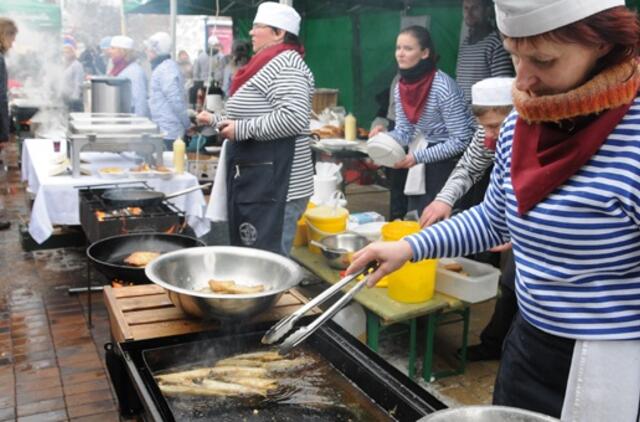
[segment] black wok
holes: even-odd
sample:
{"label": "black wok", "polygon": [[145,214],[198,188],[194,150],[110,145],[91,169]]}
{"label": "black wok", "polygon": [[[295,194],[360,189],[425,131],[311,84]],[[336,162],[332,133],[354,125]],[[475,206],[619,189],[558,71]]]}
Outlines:
{"label": "black wok", "polygon": [[140,188],[128,188],[106,189],[101,195],[102,200],[107,204],[112,206],[121,208],[128,207],[150,207],[159,205],[164,200],[183,195],[191,192],[209,187],[211,183],[201,185],[192,187],[166,195],[161,192]]}
{"label": "black wok", "polygon": [[137,267],[126,265],[123,259],[137,251],[143,251],[165,253],[186,248],[205,246],[205,243],[198,239],[179,234],[157,233],[135,233],[115,236],[99,240],[90,245],[86,252],[89,259],[98,271],[110,279],[116,279],[137,284],[152,283],[146,276],[144,267]]}

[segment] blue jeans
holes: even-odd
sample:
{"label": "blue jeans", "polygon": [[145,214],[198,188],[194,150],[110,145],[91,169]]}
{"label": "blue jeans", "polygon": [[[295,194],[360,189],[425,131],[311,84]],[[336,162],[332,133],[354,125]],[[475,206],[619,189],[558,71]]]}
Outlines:
{"label": "blue jeans", "polygon": [[282,254],[288,257],[291,249],[297,228],[297,222],[306,210],[309,199],[309,197],[296,199],[287,202],[285,206],[283,231],[282,240]]}

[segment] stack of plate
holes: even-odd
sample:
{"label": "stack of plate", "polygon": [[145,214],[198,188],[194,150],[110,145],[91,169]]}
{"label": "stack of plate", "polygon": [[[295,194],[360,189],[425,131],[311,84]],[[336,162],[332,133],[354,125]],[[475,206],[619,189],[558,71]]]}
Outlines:
{"label": "stack of plate", "polygon": [[367,152],[371,159],[377,164],[382,166],[391,167],[398,162],[402,160],[407,156],[404,150],[392,137],[385,133],[380,133],[368,140],[367,145]]}

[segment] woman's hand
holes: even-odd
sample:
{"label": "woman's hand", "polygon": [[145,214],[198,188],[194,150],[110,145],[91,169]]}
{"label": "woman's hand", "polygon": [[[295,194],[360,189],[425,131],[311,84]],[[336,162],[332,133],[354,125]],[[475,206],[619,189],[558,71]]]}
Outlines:
{"label": "woman's hand", "polygon": [[503,252],[508,250],[511,249],[512,245],[512,243],[511,242],[507,242],[507,243],[497,246],[488,250],[491,252]]}
{"label": "woman's hand", "polygon": [[416,165],[417,163],[415,158],[412,153],[408,153],[404,159],[394,164],[394,168],[399,169],[407,169],[412,167]]}
{"label": "woman's hand", "polygon": [[223,138],[228,139],[231,141],[235,141],[235,122],[232,120],[222,120],[218,125],[219,132],[222,136]]}
{"label": "woman's hand", "polygon": [[351,274],[362,268],[368,263],[376,260],[380,265],[368,278],[367,285],[372,288],[384,276],[398,269],[414,255],[408,241],[401,240],[394,242],[376,242],[354,253],[351,265],[346,269],[346,274]]}
{"label": "woman's hand", "polygon": [[381,125],[376,125],[369,133],[369,139],[373,137],[379,133],[385,131],[385,127]]}
{"label": "woman's hand", "polygon": [[439,200],[435,200],[425,208],[420,218],[420,226],[423,228],[427,227],[441,220],[447,219],[451,216],[452,208],[451,206]]}
{"label": "woman's hand", "polygon": [[197,124],[202,125],[211,125],[213,121],[213,115],[207,111],[203,111],[196,115],[196,120]]}

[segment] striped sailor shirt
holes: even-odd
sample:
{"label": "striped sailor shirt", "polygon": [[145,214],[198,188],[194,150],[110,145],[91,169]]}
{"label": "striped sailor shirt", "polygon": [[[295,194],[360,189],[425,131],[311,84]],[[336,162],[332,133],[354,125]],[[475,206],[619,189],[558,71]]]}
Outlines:
{"label": "striped sailor shirt", "polygon": [[490,186],[482,203],[452,218],[406,238],[412,248],[415,260],[433,257],[454,257],[482,251],[511,240],[516,264],[516,290],[521,314],[529,323],[546,332],[563,337],[586,340],[613,340],[640,339],[640,130],[640,99],[636,98],[632,107],[599,149],[583,167],[526,214],[519,216],[510,173],[513,136],[517,113],[513,112],[504,123],[500,134]]}
{"label": "striped sailor shirt", "polygon": [[424,109],[418,121],[414,126],[405,115],[400,99],[399,88],[396,84],[394,96],[395,100],[396,124],[394,130],[388,133],[399,143],[405,146],[411,143],[415,137],[416,131],[420,131],[429,145],[414,152],[416,162],[429,163],[441,161],[460,155],[466,148],[473,135],[476,125],[475,120],[465,102],[462,92],[453,79],[439,69],[435,75],[433,83]]}
{"label": "striped sailor shirt", "polygon": [[494,152],[484,146],[485,131],[483,127],[479,125],[469,145],[453,170],[444,186],[438,194],[435,199],[445,203],[453,207],[455,203],[467,193],[471,187],[481,179],[487,170],[493,164]]}
{"label": "striped sailor shirt", "polygon": [[236,120],[235,137],[237,142],[250,139],[258,141],[267,141],[285,137],[296,137],[295,150],[289,182],[287,201],[309,197],[313,194],[313,168],[310,141],[309,123],[314,84],[314,76],[298,52],[287,50],[276,56],[235,92],[226,103],[226,115],[214,114],[213,125],[226,118]]}
{"label": "striped sailor shirt", "polygon": [[499,35],[494,30],[489,35],[475,43],[470,43],[469,37],[463,40],[459,48],[458,57],[456,68],[456,81],[463,91],[467,103],[471,103],[472,99],[471,92],[472,85],[484,79],[491,77],[510,77],[514,76],[514,70],[510,55],[504,48]]}

